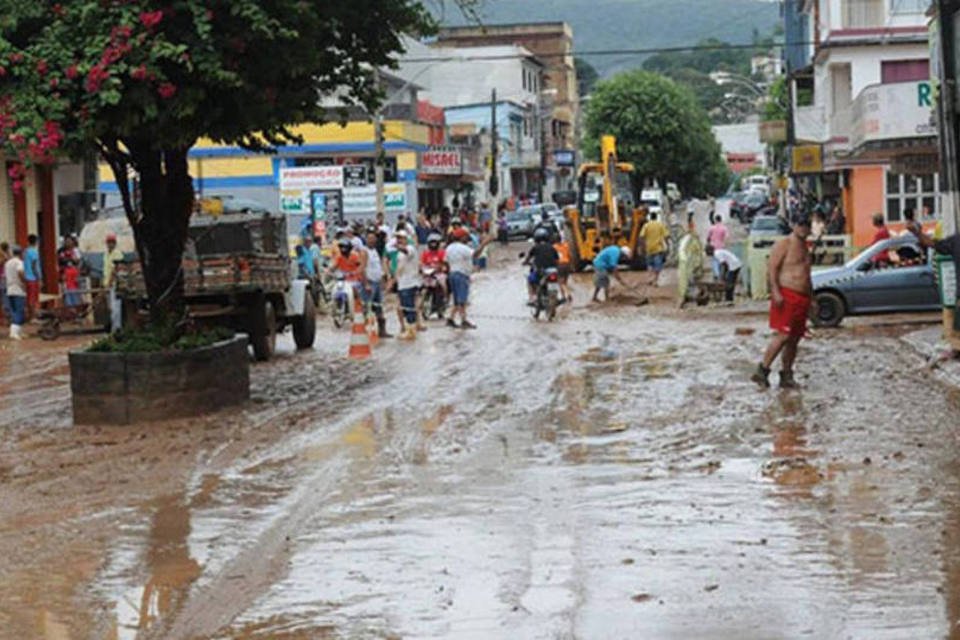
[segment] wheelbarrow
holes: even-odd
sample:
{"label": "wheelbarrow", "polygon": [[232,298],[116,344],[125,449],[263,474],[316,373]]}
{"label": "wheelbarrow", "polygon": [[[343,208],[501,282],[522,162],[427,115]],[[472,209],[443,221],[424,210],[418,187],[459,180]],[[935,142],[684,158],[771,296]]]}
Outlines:
{"label": "wheelbarrow", "polygon": [[76,334],[101,332],[107,329],[103,326],[96,325],[94,321],[94,311],[98,304],[107,303],[108,289],[76,289],[62,292],[60,295],[45,295],[36,318],[40,321],[39,335],[43,340],[55,340],[65,331]]}

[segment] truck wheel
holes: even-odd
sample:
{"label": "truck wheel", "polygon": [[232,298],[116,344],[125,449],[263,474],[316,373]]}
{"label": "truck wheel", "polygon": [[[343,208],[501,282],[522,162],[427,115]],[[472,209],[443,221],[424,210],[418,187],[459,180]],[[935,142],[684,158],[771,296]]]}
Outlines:
{"label": "truck wheel", "polygon": [[839,295],[828,292],[821,292],[816,294],[815,298],[818,305],[818,311],[817,315],[814,319],[815,326],[822,327],[836,327],[840,325],[846,313],[845,304],[843,300]]}
{"label": "truck wheel", "polygon": [[262,362],[270,359],[274,351],[276,339],[277,324],[276,313],[273,305],[268,299],[254,304],[250,312],[249,324],[251,345],[253,349],[255,359]]}
{"label": "truck wheel", "polygon": [[304,350],[312,348],[315,339],[316,331],[316,306],[314,305],[312,296],[308,296],[304,302],[304,313],[300,316],[296,317],[292,322],[293,335],[296,346],[298,350]]}

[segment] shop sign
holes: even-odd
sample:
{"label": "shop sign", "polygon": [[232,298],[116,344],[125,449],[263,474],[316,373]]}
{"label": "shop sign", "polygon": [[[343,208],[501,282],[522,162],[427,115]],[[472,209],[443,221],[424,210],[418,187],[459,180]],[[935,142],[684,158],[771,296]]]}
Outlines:
{"label": "shop sign", "polygon": [[792,172],[798,174],[821,173],[823,170],[822,147],[819,145],[802,145],[793,147],[792,154]]}
{"label": "shop sign", "polygon": [[890,170],[892,173],[918,175],[928,175],[940,172],[939,159],[939,155],[932,153],[930,154],[921,154],[907,155],[895,157],[891,160],[891,166]]}
{"label": "shop sign", "polygon": [[924,81],[873,85],[864,89],[853,103],[851,146],[856,149],[867,143],[937,136],[937,131],[932,106],[933,89],[931,83]]}
{"label": "shop sign", "polygon": [[369,183],[367,167],[363,165],[346,165],[343,167],[344,177],[344,187],[361,187],[365,186]]}
{"label": "shop sign", "polygon": [[319,189],[341,189],[344,185],[344,169],[340,166],[315,166],[311,167],[286,167],[280,169],[280,191],[307,191]]}
{"label": "shop sign", "polygon": [[562,167],[570,167],[575,166],[575,150],[562,149],[554,151],[554,160],[556,165]]}
{"label": "shop sign", "polygon": [[787,141],[787,124],[785,120],[775,120],[771,121],[759,122],[759,135],[760,141],[766,144],[773,144],[782,143]]}
{"label": "shop sign", "polygon": [[289,191],[281,192],[280,199],[280,212],[287,214],[305,214],[309,213],[308,201],[305,197],[309,192],[299,191]]}
{"label": "shop sign", "polygon": [[[348,187],[343,190],[343,210],[346,215],[370,215],[377,212],[376,201],[376,186],[367,186],[365,187]],[[404,184],[396,183],[384,184],[384,211],[389,212],[395,212],[402,213],[406,212],[406,188]]]}
{"label": "shop sign", "polygon": [[458,148],[450,147],[432,147],[425,151],[421,152],[421,169],[423,173],[430,175],[462,175],[462,157],[461,152]]}

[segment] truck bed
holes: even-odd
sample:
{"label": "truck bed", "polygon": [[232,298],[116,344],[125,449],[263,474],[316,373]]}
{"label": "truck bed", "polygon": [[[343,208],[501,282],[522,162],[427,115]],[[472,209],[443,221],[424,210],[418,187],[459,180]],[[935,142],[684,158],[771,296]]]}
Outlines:
{"label": "truck bed", "polygon": [[[182,264],[184,279],[184,297],[204,296],[250,292],[281,293],[286,290],[290,282],[290,259],[275,254],[253,253],[240,254],[233,253],[226,255],[211,255],[198,258],[184,258]],[[116,267],[117,289],[120,297],[133,298],[146,296],[140,261],[118,263]]]}

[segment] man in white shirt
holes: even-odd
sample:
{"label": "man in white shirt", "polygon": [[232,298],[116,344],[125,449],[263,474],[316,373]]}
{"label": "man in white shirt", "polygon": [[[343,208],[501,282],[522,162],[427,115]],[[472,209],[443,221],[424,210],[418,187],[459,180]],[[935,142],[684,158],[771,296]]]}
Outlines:
{"label": "man in white shirt", "polygon": [[111,333],[118,331],[121,327],[122,321],[122,305],[116,295],[115,271],[117,262],[122,262],[125,258],[124,254],[117,246],[117,236],[111,232],[105,237],[106,249],[103,255],[103,276],[102,287],[108,290],[108,301],[110,312],[110,329]]}
{"label": "man in white shirt", "polygon": [[25,272],[22,257],[22,249],[15,245],[12,249],[12,256],[4,265],[4,273],[7,286],[7,294],[11,312],[10,339],[17,340],[22,340],[22,326],[25,321],[26,304],[27,296]]}
{"label": "man in white shirt", "polygon": [[418,330],[423,331],[427,329],[421,322],[417,307],[417,297],[421,284],[421,279],[419,265],[419,259],[414,242],[410,240],[406,231],[401,228],[395,232],[395,246],[388,254],[392,275],[395,282],[399,299],[398,316],[400,324],[400,340],[414,340]]}
{"label": "man in white shirt", "polygon": [[389,338],[393,337],[386,332],[386,323],[383,306],[384,261],[377,248],[377,231],[371,228],[367,235],[367,243],[363,250],[366,254],[365,267],[365,282],[361,291],[363,302],[368,309],[368,313],[373,313],[377,320],[379,338]]}
{"label": "man in white shirt", "polygon": [[[448,281],[453,301],[453,309],[450,317],[447,321],[448,326],[455,328],[470,329],[476,329],[476,326],[469,321],[466,316],[466,308],[469,302],[470,281],[475,259],[479,257],[494,238],[490,237],[484,238],[476,249],[472,248],[467,244],[470,238],[468,231],[460,226],[451,231],[452,241],[446,250],[446,260],[449,267],[449,277]],[[458,314],[461,319],[461,324],[457,326],[456,319]]]}
{"label": "man in white shirt", "polygon": [[742,266],[742,261],[737,256],[727,249],[718,249],[709,244],[706,249],[706,254],[712,258],[716,263],[724,280],[725,286],[725,297],[727,302],[732,304],[734,301],[734,296],[736,285]]}

